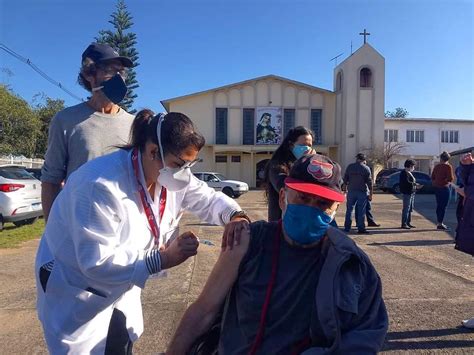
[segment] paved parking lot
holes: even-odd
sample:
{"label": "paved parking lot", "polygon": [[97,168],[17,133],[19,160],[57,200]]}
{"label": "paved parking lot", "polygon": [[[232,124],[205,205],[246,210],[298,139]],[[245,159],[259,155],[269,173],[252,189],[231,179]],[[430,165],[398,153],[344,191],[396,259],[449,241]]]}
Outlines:
{"label": "paved parking lot", "polygon": [[[432,218],[434,214],[434,195],[417,195],[413,222],[418,228],[414,230],[400,230],[401,200],[393,195],[379,194],[374,197],[373,209],[376,219],[383,226],[373,229],[373,234],[365,236],[350,235],[371,258],[383,280],[384,294],[390,317],[390,328],[383,353],[444,354],[474,354],[474,332],[459,327],[461,319],[474,316],[474,258],[454,250],[452,236],[448,233],[436,230]],[[181,224],[181,231],[191,229],[201,238],[213,241],[217,246],[201,245],[197,256],[169,272],[168,279],[150,279],[143,294],[145,332],[135,346],[134,352],[138,354],[149,354],[163,351],[187,305],[197,297],[218,255],[222,228],[201,223],[191,215],[185,215]],[[0,354],[46,353],[39,324],[36,318],[33,272],[34,257],[38,240],[26,243],[21,249],[0,250]],[[266,219],[266,205],[261,191],[252,191],[237,200],[254,220]],[[455,227],[454,206],[451,204],[447,219],[448,226]],[[341,206],[336,220],[342,225],[346,206]]]}

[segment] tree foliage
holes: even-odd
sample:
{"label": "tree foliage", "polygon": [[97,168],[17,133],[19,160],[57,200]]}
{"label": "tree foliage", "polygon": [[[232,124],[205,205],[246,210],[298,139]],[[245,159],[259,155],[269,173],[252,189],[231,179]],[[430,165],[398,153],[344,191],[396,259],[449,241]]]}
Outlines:
{"label": "tree foliage", "polygon": [[4,85],[0,85],[0,155],[22,155],[31,158],[35,155],[36,144],[41,125],[40,121],[37,115],[27,102],[12,92],[9,88]]}
{"label": "tree foliage", "polygon": [[36,104],[32,107],[23,99],[11,91],[11,89],[4,85],[0,85],[0,155],[5,155],[24,156],[28,158],[43,158],[46,151],[47,143],[48,130],[51,119],[56,113],[64,108],[64,101],[59,99],[52,99],[43,94],[36,95],[34,100],[41,99],[41,102]]}
{"label": "tree foliage", "polygon": [[401,107],[397,107],[394,111],[386,111],[385,113],[385,117],[392,118],[406,118],[409,114],[409,113],[406,109]]}
{"label": "tree foliage", "polygon": [[57,113],[65,108],[64,104],[64,100],[58,99],[54,99],[50,98],[43,94],[41,95],[42,101],[36,105],[34,109],[40,121],[40,128],[36,142],[35,152],[35,156],[39,158],[44,158],[45,153],[46,153],[48,137],[49,128],[51,120]]}
{"label": "tree foliage", "polygon": [[127,32],[133,25],[133,18],[127,10],[127,7],[124,0],[119,0],[116,6],[116,11],[113,12],[111,16],[112,20],[108,21],[114,28],[114,30],[101,30],[98,37],[96,37],[97,42],[107,44],[114,48],[121,56],[125,56],[131,59],[134,64],[134,67],[129,69],[128,75],[126,81],[128,92],[121,104],[127,111],[133,113],[137,110],[132,110],[133,103],[137,96],[133,91],[139,87],[136,77],[136,72],[134,68],[138,66],[138,52],[135,47],[137,42],[135,33],[131,32]]}

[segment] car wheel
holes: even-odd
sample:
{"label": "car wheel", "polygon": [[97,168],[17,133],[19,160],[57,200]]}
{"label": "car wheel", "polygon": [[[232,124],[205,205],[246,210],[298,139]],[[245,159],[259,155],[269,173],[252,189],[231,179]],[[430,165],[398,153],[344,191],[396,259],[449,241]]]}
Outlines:
{"label": "car wheel", "polygon": [[399,184],[395,184],[393,187],[393,192],[396,194],[400,194],[400,188]]}
{"label": "car wheel", "polygon": [[17,227],[23,226],[26,225],[30,225],[34,223],[39,218],[37,217],[33,217],[35,218],[31,218],[19,221],[13,222],[13,224]]}
{"label": "car wheel", "polygon": [[233,197],[234,196],[234,192],[233,192],[232,188],[228,187],[224,187],[222,190],[223,193],[230,197]]}

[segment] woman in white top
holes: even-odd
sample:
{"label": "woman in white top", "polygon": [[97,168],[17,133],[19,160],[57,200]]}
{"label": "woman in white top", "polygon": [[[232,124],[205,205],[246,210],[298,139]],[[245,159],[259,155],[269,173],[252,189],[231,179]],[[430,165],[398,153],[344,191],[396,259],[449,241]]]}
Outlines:
{"label": "woman in white top", "polygon": [[235,201],[221,193],[215,191],[192,175],[190,168],[198,159],[198,153],[205,143],[204,137],[195,131],[192,121],[181,112],[155,116],[149,109],[139,112],[132,126],[130,145],[116,152],[88,162],[70,176],[65,187],[53,204],[46,228],[37,253],[35,272],[37,283],[37,308],[48,348],[51,353],[64,353],[121,354],[131,353],[132,345],[143,332],[143,319],[140,298],[141,290],[150,276],[177,265],[196,254],[199,241],[191,231],[178,236],[178,223],[185,210],[192,212],[205,222],[227,226],[225,234],[232,240],[234,236],[238,239],[241,230],[248,227],[248,218]]}

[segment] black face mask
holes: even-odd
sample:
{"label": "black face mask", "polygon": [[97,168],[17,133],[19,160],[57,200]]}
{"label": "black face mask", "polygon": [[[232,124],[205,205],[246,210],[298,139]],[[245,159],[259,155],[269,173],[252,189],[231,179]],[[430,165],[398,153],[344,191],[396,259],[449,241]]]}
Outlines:
{"label": "black face mask", "polygon": [[108,80],[102,82],[99,87],[94,88],[93,91],[101,90],[108,99],[115,104],[119,104],[125,97],[127,93],[127,87],[121,75],[118,73]]}

